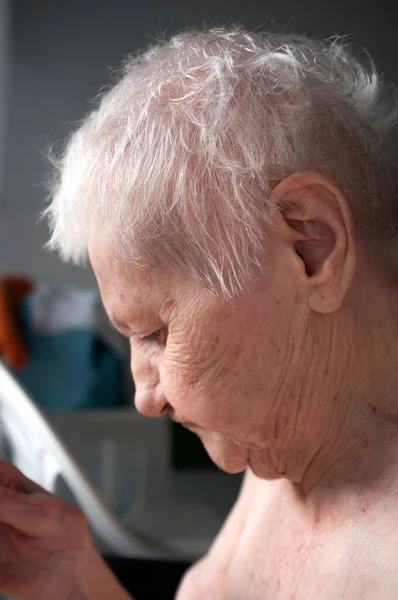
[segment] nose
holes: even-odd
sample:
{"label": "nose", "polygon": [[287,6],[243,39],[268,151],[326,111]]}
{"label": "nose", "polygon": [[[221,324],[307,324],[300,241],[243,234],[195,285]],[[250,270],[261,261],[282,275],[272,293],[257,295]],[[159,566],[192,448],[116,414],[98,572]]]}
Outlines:
{"label": "nose", "polygon": [[142,414],[149,417],[160,417],[167,413],[170,408],[161,386],[160,382],[153,385],[143,382],[138,384],[135,380],[136,391],[135,396],[135,405],[138,411]]}
{"label": "nose", "polygon": [[135,385],[135,405],[138,411],[145,416],[152,417],[159,417],[165,414],[169,410],[169,405],[161,384],[157,359],[152,355],[132,346],[131,349],[131,369]]}

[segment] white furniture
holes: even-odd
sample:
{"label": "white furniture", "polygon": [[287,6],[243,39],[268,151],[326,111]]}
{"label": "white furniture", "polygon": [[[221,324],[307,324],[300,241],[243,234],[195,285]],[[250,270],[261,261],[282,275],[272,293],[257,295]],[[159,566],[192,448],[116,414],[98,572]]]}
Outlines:
{"label": "white furniture", "polygon": [[29,477],[50,491],[76,502],[88,517],[96,541],[101,551],[122,556],[177,559],[195,559],[205,552],[220,527],[222,517],[217,517],[206,505],[178,503],[172,493],[171,476],[169,427],[164,419],[147,419],[131,409],[83,413],[44,413],[21,387],[5,366],[0,361],[0,422],[4,439],[9,447],[12,461]]}

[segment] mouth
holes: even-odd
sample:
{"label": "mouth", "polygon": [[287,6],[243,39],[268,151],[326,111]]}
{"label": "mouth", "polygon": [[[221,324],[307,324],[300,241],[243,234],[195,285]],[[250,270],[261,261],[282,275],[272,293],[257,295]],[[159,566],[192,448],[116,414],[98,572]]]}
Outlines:
{"label": "mouth", "polygon": [[187,429],[195,433],[196,433],[201,429],[197,425],[191,422],[180,419],[177,417],[171,412],[170,411],[169,415],[172,421],[181,425]]}
{"label": "mouth", "polygon": [[202,431],[200,427],[192,423],[182,423],[182,426],[190,431],[195,434],[199,436],[201,431]]}

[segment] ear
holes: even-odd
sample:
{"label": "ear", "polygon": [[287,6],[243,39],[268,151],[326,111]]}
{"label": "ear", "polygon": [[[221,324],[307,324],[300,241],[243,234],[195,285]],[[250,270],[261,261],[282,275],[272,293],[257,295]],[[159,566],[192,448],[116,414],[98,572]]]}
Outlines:
{"label": "ear", "polygon": [[313,172],[294,173],[276,185],[270,196],[270,207],[274,217],[278,222],[278,229],[282,236],[300,284],[307,289],[310,308],[316,312],[325,314],[337,311],[341,305],[354,275],[356,264],[356,249],[355,230],[350,208],[344,194],[334,182],[321,174]]}

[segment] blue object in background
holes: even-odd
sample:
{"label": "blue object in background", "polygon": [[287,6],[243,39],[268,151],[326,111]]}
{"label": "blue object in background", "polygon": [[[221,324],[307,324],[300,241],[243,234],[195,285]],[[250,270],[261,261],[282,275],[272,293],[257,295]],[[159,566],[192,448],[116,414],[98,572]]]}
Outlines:
{"label": "blue object in background", "polygon": [[21,308],[20,317],[21,326],[29,349],[30,359],[28,366],[22,371],[16,374],[17,378],[37,403],[47,410],[69,411],[74,410],[87,410],[106,407],[111,408],[125,404],[124,386],[125,372],[123,361],[114,350],[107,346],[95,330],[76,329],[66,330],[50,334],[34,331],[31,325],[29,297]]}

